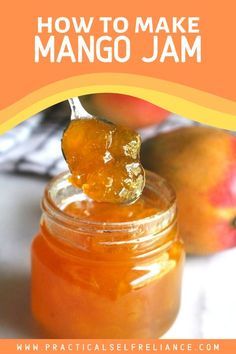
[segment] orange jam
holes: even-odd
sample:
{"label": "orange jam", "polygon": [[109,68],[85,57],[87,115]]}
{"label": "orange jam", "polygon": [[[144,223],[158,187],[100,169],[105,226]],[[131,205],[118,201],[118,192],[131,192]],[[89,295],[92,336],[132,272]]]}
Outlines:
{"label": "orange jam", "polygon": [[179,309],[182,272],[184,253],[182,243],[178,237],[177,229],[175,195],[170,186],[159,176],[146,171],[146,185],[139,200],[130,205],[99,203],[90,199],[79,189],[74,187],[68,179],[68,173],[58,176],[47,186],[42,204],[43,210],[40,232],[35,238],[32,245],[32,309],[35,317],[46,331],[48,337],[71,338],[158,338],[169,328],[175,319]]}
{"label": "orange jam", "polygon": [[80,188],[90,197],[94,200],[102,202],[110,202],[115,203],[132,202],[138,198],[141,194],[145,184],[144,171],[140,163],[139,158],[141,140],[139,134],[124,127],[119,126],[93,118],[86,118],[72,120],[63,134],[62,145],[62,150],[67,163],[72,174],[71,179],[72,184]]}

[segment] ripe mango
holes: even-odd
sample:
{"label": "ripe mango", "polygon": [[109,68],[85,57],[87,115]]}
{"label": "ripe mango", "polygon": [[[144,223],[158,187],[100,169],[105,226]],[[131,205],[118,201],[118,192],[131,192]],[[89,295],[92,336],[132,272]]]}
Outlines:
{"label": "ripe mango", "polygon": [[99,94],[93,94],[81,96],[79,97],[82,105],[88,113],[99,118],[104,118],[113,122],[117,124],[126,126],[134,129],[144,127],[156,123],[163,121],[170,114],[167,111],[157,106],[146,101],[132,96],[120,94],[104,93]]}
{"label": "ripe mango", "polygon": [[144,167],[159,174],[167,179],[172,185],[176,191],[179,210],[179,221],[180,233],[185,243],[186,251],[193,254],[210,254],[228,248],[236,246],[236,137],[225,131],[213,128],[200,126],[183,127],[167,133],[160,134],[144,142],[141,153],[141,160]]}

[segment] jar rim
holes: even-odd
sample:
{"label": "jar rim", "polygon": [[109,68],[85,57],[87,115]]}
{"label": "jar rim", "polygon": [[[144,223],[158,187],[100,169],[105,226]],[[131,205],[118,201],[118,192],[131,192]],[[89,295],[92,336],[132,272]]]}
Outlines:
{"label": "jar rim", "polygon": [[43,211],[54,220],[71,228],[76,229],[81,231],[90,229],[104,232],[105,229],[108,233],[110,231],[116,231],[128,229],[132,226],[138,227],[140,225],[146,225],[153,222],[160,223],[164,220],[169,220],[160,231],[164,230],[167,227],[174,221],[176,214],[176,194],[173,188],[164,178],[153,172],[146,170],[146,185],[148,184],[154,188],[158,189],[162,188],[165,193],[165,199],[167,199],[168,207],[152,215],[135,220],[115,222],[110,222],[96,221],[80,218],[75,218],[74,216],[67,214],[57,205],[53,199],[53,195],[55,198],[56,188],[59,184],[63,187],[68,187],[69,185],[76,190],[80,190],[73,187],[69,180],[70,175],[69,171],[63,172],[51,179],[45,188],[44,194],[41,205]]}

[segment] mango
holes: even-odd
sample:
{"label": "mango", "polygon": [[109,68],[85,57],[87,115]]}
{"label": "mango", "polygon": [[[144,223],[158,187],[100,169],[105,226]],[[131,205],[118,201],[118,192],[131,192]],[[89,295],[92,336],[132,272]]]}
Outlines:
{"label": "mango", "polygon": [[141,152],[141,160],[145,168],[155,172],[166,178],[173,186],[176,191],[179,210],[179,216],[180,234],[184,241],[187,253],[203,255],[214,253],[228,248],[236,246],[236,137],[225,131],[209,127],[196,126],[182,128],[166,133],[160,134],[144,142]]}
{"label": "mango", "polygon": [[92,94],[79,97],[82,105],[86,111],[92,115],[97,117],[106,119],[114,123],[126,126],[134,129],[143,127],[158,123],[164,120],[169,116],[169,112],[159,107],[144,100],[131,96],[120,94],[104,93],[99,94]]}

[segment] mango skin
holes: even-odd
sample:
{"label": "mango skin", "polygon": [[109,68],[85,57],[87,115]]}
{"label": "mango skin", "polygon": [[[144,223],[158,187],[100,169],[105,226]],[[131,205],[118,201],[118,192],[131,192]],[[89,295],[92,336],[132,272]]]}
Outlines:
{"label": "mango skin", "polygon": [[135,129],[151,125],[160,122],[164,120],[169,116],[169,112],[159,107],[144,100],[131,96],[119,94],[105,93],[99,94],[92,94],[79,97],[82,105],[86,111],[92,115],[97,117],[106,119],[118,124],[126,126]]}
{"label": "mango skin", "polygon": [[167,179],[176,190],[179,210],[179,222],[180,234],[185,243],[186,251],[192,254],[205,255],[214,253],[229,248],[236,246],[236,137],[224,131],[208,127],[197,126],[199,127],[190,127],[180,128],[174,131],[160,134],[144,142],[141,152],[141,161],[144,167],[159,174]]}

